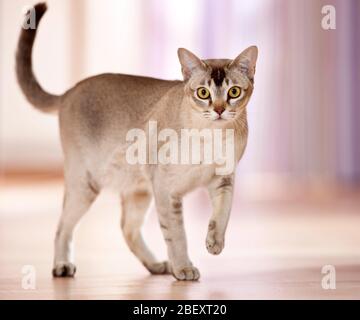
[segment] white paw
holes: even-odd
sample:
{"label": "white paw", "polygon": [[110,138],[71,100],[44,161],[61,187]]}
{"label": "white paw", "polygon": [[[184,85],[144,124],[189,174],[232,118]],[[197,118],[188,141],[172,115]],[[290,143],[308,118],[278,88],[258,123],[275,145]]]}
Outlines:
{"label": "white paw", "polygon": [[206,240],[206,247],[209,253],[216,255],[220,254],[224,247],[224,239],[223,237],[219,238],[215,230],[217,229],[209,230],[211,229],[209,229]]}
{"label": "white paw", "polygon": [[76,266],[73,264],[69,262],[58,262],[60,263],[56,263],[52,271],[53,276],[56,277],[73,277],[75,274],[76,270]]}
{"label": "white paw", "polygon": [[161,262],[153,263],[149,265],[145,265],[145,266],[149,271],[150,273],[155,275],[162,274],[170,274],[171,272],[171,267],[168,261],[163,261],[165,262]]}
{"label": "white paw", "polygon": [[177,269],[174,268],[173,273],[173,274],[177,280],[195,281],[199,279],[200,277],[200,273],[198,269],[196,267],[192,266],[189,266]]}

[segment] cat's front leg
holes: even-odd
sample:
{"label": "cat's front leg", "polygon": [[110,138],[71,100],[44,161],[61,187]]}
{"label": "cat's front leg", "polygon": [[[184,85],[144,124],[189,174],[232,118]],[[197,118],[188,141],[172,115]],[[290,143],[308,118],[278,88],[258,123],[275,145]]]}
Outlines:
{"label": "cat's front leg", "polygon": [[212,180],[208,188],[212,203],[213,211],[212,215],[210,219],[208,227],[208,231],[206,239],[206,245],[207,249],[210,253],[215,255],[220,254],[224,247],[225,232],[226,230],[230,214],[232,203],[233,191],[234,175],[229,176],[215,176]]}
{"label": "cat's front leg", "polygon": [[193,266],[188,256],[186,236],[183,222],[182,205],[182,198],[170,195],[169,192],[164,189],[157,186],[154,190],[155,201],[158,213],[160,225],[167,247],[169,259],[171,266],[172,272],[176,279],[181,280],[199,280],[200,274],[197,268]]}

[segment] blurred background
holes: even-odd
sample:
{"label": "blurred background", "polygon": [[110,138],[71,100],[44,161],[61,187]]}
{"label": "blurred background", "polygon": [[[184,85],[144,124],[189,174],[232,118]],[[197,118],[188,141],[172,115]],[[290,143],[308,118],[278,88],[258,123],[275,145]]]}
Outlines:
{"label": "blurred background", "polygon": [[[256,44],[259,48],[255,93],[248,107],[250,133],[248,147],[239,169],[243,177],[276,177],[356,184],[360,182],[360,132],[357,126],[360,121],[360,83],[359,34],[360,4],[358,0],[330,1],[336,9],[336,30],[323,30],[321,26],[321,8],[330,2],[319,0],[288,1],[284,0],[223,1],[189,0],[176,1],[144,0],[127,1],[123,0],[49,0],[49,9],[38,32],[33,56],[35,72],[44,88],[54,93],[61,93],[85,77],[104,72],[128,73],[168,79],[181,79],[181,74],[176,52],[178,47],[185,47],[204,58],[233,58],[249,45]],[[1,61],[1,166],[4,172],[61,170],[62,158],[58,135],[57,119],[34,111],[21,94],[14,75],[14,55],[24,8],[36,2],[27,0],[1,0]]]}

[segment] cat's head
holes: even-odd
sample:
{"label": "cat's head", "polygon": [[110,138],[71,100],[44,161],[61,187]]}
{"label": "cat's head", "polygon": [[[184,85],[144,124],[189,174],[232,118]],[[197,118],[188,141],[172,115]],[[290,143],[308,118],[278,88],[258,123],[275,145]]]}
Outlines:
{"label": "cat's head", "polygon": [[189,99],[192,108],[202,116],[210,121],[230,121],[236,118],[240,114],[247,104],[251,96],[253,90],[254,76],[258,50],[256,46],[251,46],[245,50],[233,60],[227,59],[217,59],[201,60],[189,51],[183,48],[178,49],[178,54],[185,83],[185,93]]}

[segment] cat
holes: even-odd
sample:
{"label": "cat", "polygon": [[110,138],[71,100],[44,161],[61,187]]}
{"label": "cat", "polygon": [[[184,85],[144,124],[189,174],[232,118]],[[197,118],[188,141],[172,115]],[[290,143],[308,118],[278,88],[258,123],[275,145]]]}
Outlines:
{"label": "cat", "polygon": [[[65,187],[62,213],[56,233],[53,272],[53,277],[73,277],[76,271],[72,253],[72,240],[74,228],[104,187],[111,185],[116,187],[121,199],[121,228],[129,248],[151,274],[172,274],[177,280],[197,280],[200,276],[199,270],[192,264],[188,255],[182,212],[182,197],[201,185],[208,188],[213,210],[208,227],[206,246],[210,254],[219,254],[224,248],[224,239],[232,204],[234,180],[234,172],[224,176],[215,174],[215,165],[165,165],[159,164],[129,165],[125,159],[127,131],[133,128],[146,129],[150,120],[155,120],[160,129],[169,128],[178,131],[183,128],[229,128],[235,131],[235,151],[236,163],[242,158],[247,142],[248,132],[246,107],[253,92],[255,68],[258,52],[257,46],[250,46],[234,59],[216,59],[202,60],[184,48],[177,49],[184,81],[170,81],[138,76],[118,74],[105,74],[94,76],[80,82],[62,95],[54,95],[44,91],[35,77],[32,68],[32,49],[38,25],[47,8],[46,3],[40,3],[35,6],[36,25],[34,29],[21,29],[16,56],[16,71],[19,84],[27,100],[42,112],[58,112],[61,141],[64,155],[64,175]],[[161,229],[167,246],[168,261],[158,262],[145,243],[141,234],[141,226],[152,198],[154,198]]]}

